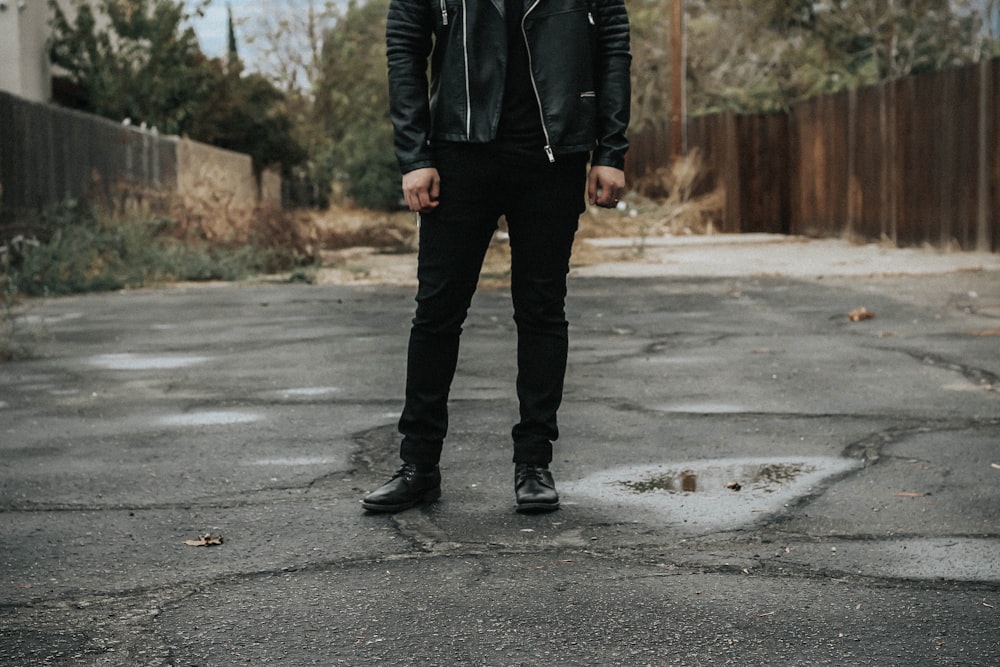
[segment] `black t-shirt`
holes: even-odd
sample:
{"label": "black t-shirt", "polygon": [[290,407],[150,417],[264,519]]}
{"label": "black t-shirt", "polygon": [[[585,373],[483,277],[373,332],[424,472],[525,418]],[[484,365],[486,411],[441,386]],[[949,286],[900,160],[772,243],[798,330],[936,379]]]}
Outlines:
{"label": "black t-shirt", "polygon": [[505,0],[508,54],[504,94],[497,134],[497,142],[507,149],[543,154],[545,139],[537,97],[531,80],[529,55],[521,25],[524,0]]}

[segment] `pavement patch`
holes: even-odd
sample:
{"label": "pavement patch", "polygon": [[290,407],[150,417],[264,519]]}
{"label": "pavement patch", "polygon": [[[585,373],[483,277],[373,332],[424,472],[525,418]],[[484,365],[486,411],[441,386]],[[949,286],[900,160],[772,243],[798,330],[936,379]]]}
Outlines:
{"label": "pavement patch", "polygon": [[814,568],[823,567],[857,575],[922,580],[937,580],[1000,583],[1000,560],[996,557],[1000,543],[997,539],[960,537],[941,537],[937,538],[916,538],[855,541],[842,542],[833,547],[813,544],[796,545],[795,550],[799,558],[805,557]]}

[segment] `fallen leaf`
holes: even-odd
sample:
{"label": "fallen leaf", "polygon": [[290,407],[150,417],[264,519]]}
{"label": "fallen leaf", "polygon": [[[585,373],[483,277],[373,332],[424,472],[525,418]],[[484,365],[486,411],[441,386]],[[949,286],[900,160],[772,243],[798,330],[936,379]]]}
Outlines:
{"label": "fallen leaf", "polygon": [[733,491],[739,491],[742,489],[742,485],[738,482],[733,481],[726,484],[724,487]]}
{"label": "fallen leaf", "polygon": [[864,320],[873,319],[876,314],[864,307],[859,307],[850,311],[847,315],[848,320],[856,322]]}
{"label": "fallen leaf", "polygon": [[991,466],[992,468],[1000,470],[1000,464],[994,463],[992,463]]}
{"label": "fallen leaf", "polygon": [[914,498],[919,497],[923,497],[927,494],[920,492],[897,492],[892,495],[898,497],[910,497]]}
{"label": "fallen leaf", "polygon": [[976,330],[967,332],[967,335],[971,336],[984,337],[1000,337],[1000,329],[986,329],[982,330]]}
{"label": "fallen leaf", "polygon": [[184,545],[199,547],[202,546],[212,546],[221,545],[223,542],[223,535],[212,536],[209,532],[198,536],[198,539],[193,539],[185,540]]}

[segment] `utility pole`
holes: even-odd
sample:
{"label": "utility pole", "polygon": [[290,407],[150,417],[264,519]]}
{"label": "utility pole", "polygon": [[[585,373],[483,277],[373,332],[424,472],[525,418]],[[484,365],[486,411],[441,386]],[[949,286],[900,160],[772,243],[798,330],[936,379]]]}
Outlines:
{"label": "utility pole", "polygon": [[686,113],[684,95],[685,72],[683,0],[672,0],[670,58],[671,56],[671,107],[670,115],[671,133],[671,147],[672,157],[676,158],[686,153],[685,136]]}

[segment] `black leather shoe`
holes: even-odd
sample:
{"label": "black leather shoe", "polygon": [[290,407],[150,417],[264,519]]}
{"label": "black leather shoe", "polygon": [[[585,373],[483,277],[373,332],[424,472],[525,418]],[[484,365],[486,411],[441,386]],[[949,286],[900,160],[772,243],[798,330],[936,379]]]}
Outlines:
{"label": "black leather shoe", "polygon": [[518,463],[515,468],[515,480],[516,512],[526,513],[550,512],[559,509],[559,499],[551,472],[546,465]]}
{"label": "black leather shoe", "polygon": [[431,468],[420,468],[410,463],[404,463],[387,483],[364,498],[361,502],[364,509],[371,512],[398,512],[422,503],[432,502],[441,497],[441,475],[438,465]]}

